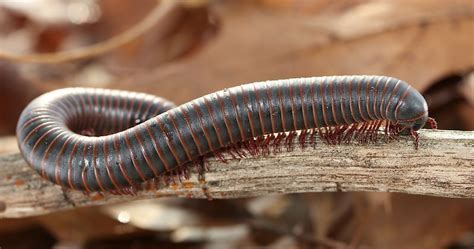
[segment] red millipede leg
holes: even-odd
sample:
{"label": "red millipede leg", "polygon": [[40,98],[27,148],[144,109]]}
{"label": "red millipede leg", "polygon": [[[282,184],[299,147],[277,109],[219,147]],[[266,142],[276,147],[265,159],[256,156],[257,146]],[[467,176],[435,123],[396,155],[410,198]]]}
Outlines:
{"label": "red millipede leg", "polygon": [[281,141],[282,141],[284,137],[285,139],[286,134],[284,132],[280,132],[273,141],[272,148],[273,146],[273,152],[276,153],[280,152]]}
{"label": "red millipede leg", "polygon": [[235,150],[235,146],[231,146],[227,147],[224,151],[224,152],[229,154],[230,155],[232,159],[237,159],[236,153]]}
{"label": "red millipede leg", "polygon": [[234,153],[236,153],[239,158],[245,158],[246,156],[245,151],[244,153],[243,147],[241,143],[237,143],[239,144],[234,145],[232,149],[233,149]]}
{"label": "red millipede leg", "polygon": [[[249,141],[251,140],[247,140],[247,141],[240,142],[243,144],[241,145],[243,149],[247,151],[247,153],[251,155],[252,157],[253,153],[252,155],[252,150],[250,146],[251,146]],[[246,154],[245,151],[244,153]]]}
{"label": "red millipede leg", "polygon": [[264,155],[265,151],[264,142],[265,138],[263,136],[259,136],[255,138],[256,143],[257,155]]}
{"label": "red millipede leg", "polygon": [[83,129],[77,133],[79,133],[79,134],[87,136],[96,136],[97,134],[97,132],[92,128],[85,128],[87,129]]}
{"label": "red millipede leg", "polygon": [[340,139],[341,131],[340,126],[335,126],[333,129],[332,137],[333,145],[336,145],[340,143]]}
{"label": "red millipede leg", "polygon": [[375,140],[374,138],[375,136],[377,124],[378,121],[373,121],[368,134],[368,142],[374,142]]}
{"label": "red millipede leg", "polygon": [[299,135],[299,142],[302,149],[306,148],[305,147],[306,138],[309,133],[308,130],[302,130]]}
{"label": "red millipede leg", "polygon": [[331,144],[330,137],[330,127],[325,127],[327,126],[323,127],[322,138],[324,138],[323,142],[324,140],[327,144]]}
{"label": "red millipede leg", "polygon": [[199,183],[199,184],[204,195],[207,199],[209,201],[213,200],[213,199],[211,195],[208,187],[207,182],[204,177],[202,177],[198,179]]}
{"label": "red millipede leg", "polygon": [[411,135],[413,136],[415,145],[415,149],[418,150],[419,144],[419,136],[418,132],[413,129],[411,131]]}
{"label": "red millipede leg", "polygon": [[378,121],[375,131],[374,140],[377,141],[378,141],[378,137],[379,133],[378,135],[381,125],[382,127],[383,121],[384,120],[379,120],[381,121]]}
{"label": "red millipede leg", "polygon": [[285,144],[288,152],[293,151],[293,144],[294,138],[295,138],[297,134],[296,131],[290,131],[288,135],[285,140]]}
{"label": "red millipede leg", "polygon": [[344,140],[345,138],[345,143],[347,144],[351,142],[355,135],[355,132],[357,132],[359,125],[359,123],[355,123],[351,125],[348,131],[347,131]]}
{"label": "red millipede leg", "polygon": [[435,119],[430,117],[429,117],[427,121],[431,128],[433,129],[437,129],[437,123]]}
{"label": "red millipede leg", "polygon": [[368,122],[363,122],[361,127],[359,127],[359,128],[356,132],[355,138],[361,143],[365,143],[365,138],[366,134],[365,134],[368,127]]}
{"label": "red millipede leg", "polygon": [[374,121],[372,128],[371,126],[370,141],[372,142],[376,142],[377,140],[377,135],[379,128],[381,124],[382,123],[378,120],[376,121]]}
{"label": "red millipede leg", "polygon": [[385,124],[384,133],[386,142],[388,142],[389,138],[390,130],[390,122],[389,120],[385,120]]}
{"label": "red millipede leg", "polygon": [[254,138],[249,139],[251,140],[246,141],[249,154],[253,156],[257,156],[258,152],[258,148],[256,148],[256,143]]}
{"label": "red millipede leg", "polygon": [[228,161],[225,157],[221,152],[222,151],[216,151],[212,153],[215,155],[214,156],[219,160],[224,163],[227,163]]}
{"label": "red millipede leg", "polygon": [[371,135],[374,128],[374,121],[370,121],[367,126],[367,129],[365,130],[364,139],[364,143],[369,143],[371,140]]}
{"label": "red millipede leg", "polygon": [[199,157],[194,163],[197,169],[198,175],[198,181],[200,185],[201,189],[208,200],[212,200],[213,199],[211,195],[210,194],[207,184],[207,182],[205,179],[205,171],[208,170],[206,166],[206,162],[204,157]]}
{"label": "red millipede leg", "polygon": [[351,125],[343,125],[341,129],[341,131],[339,137],[339,143],[345,143],[346,136],[351,127],[349,126]]}
{"label": "red millipede leg", "polygon": [[317,132],[315,128],[313,128],[312,130],[311,128],[310,139],[310,145],[314,147],[315,147],[315,136]]}
{"label": "red millipede leg", "polygon": [[263,151],[263,155],[265,156],[268,156],[270,154],[272,145],[271,146],[271,142],[275,140],[275,135],[273,133],[266,136],[264,141],[263,143],[263,147],[266,149]]}

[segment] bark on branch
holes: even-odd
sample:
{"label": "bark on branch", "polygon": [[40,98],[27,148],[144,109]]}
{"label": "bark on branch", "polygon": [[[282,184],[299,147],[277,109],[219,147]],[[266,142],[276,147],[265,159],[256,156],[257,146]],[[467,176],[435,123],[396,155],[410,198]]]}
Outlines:
{"label": "bark on branch", "polygon": [[[316,148],[301,149],[298,145],[292,153],[285,150],[280,153],[264,157],[237,159],[224,163],[213,159],[209,160],[210,171],[206,173],[207,187],[212,198],[234,198],[283,193],[353,191],[382,191],[450,197],[474,198],[474,132],[421,130],[420,135],[420,147],[418,151],[414,149],[412,137],[402,137],[398,140],[388,143],[380,142],[368,145],[361,145],[354,143],[347,145],[330,146],[318,141]],[[191,179],[183,183],[163,188],[157,191],[141,191],[135,196],[121,196],[92,194],[88,196],[81,192],[65,190],[43,179],[26,164],[20,154],[0,155],[0,217],[20,217],[36,215],[72,208],[167,196],[175,196],[193,198],[206,198],[201,187],[197,180],[196,174],[192,174]]]}

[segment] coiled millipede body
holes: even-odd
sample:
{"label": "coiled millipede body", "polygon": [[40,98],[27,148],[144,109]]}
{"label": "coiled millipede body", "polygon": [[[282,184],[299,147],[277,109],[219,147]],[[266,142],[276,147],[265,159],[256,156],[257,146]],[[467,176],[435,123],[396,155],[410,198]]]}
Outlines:
{"label": "coiled millipede body", "polygon": [[[379,129],[385,129],[385,138],[391,138],[405,131],[413,135],[418,146],[418,131],[428,120],[434,128],[435,121],[428,117],[427,105],[422,95],[405,82],[394,78],[382,76],[332,76],[269,81],[247,84],[223,90],[201,97],[177,107],[167,100],[149,95],[123,91],[80,88],[61,89],[42,95],[29,104],[23,112],[16,127],[20,150],[28,163],[45,178],[57,184],[74,189],[88,191],[109,191],[117,193],[129,193],[142,183],[168,175],[174,176],[192,164],[201,164],[203,157],[213,154],[224,160],[220,152],[227,152],[233,156],[244,156],[248,154],[262,154],[282,144],[290,148],[294,137],[299,136],[302,146],[308,138],[315,145],[314,137],[317,133],[326,143],[335,144],[356,139],[367,142],[377,138]],[[199,167],[200,175],[204,168]]]}

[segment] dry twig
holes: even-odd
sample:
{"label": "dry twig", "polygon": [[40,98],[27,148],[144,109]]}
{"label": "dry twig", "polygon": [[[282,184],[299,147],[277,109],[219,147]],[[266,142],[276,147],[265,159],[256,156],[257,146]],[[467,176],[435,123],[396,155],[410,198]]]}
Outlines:
{"label": "dry twig", "polygon": [[[420,134],[420,149],[415,151],[411,137],[402,137],[398,140],[388,143],[381,142],[369,145],[352,144],[348,145],[331,146],[318,142],[315,148],[302,149],[298,147],[292,152],[284,152],[266,157],[235,159],[225,163],[210,159],[210,170],[206,175],[208,189],[213,198],[233,198],[282,193],[351,191],[382,191],[450,197],[474,198],[474,131],[464,131],[422,130]],[[162,188],[157,191],[143,191],[134,196],[121,196],[92,194],[88,196],[76,191],[65,190],[43,179],[26,164],[19,154],[0,155],[0,207],[4,207],[0,213],[0,217],[23,217],[79,207],[167,196],[176,196],[192,198],[206,198],[195,176],[185,183]]]}
{"label": "dry twig", "polygon": [[163,20],[178,4],[174,1],[170,1],[157,1],[161,2],[140,22],[124,32],[105,41],[92,45],[74,50],[49,53],[31,54],[16,54],[0,50],[0,59],[4,59],[19,62],[25,62],[45,64],[50,64],[63,63],[83,59],[94,57],[108,52],[129,43],[139,37],[159,22]]}

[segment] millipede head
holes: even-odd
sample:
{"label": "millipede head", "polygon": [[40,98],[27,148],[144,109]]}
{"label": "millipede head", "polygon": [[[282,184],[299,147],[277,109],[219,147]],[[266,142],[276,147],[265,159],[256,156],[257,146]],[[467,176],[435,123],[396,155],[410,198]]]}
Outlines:
{"label": "millipede head", "polygon": [[405,127],[410,128],[416,131],[424,127],[429,119],[428,114],[428,107],[426,101],[420,93],[416,90],[412,89],[403,99],[395,110],[395,118],[397,122],[401,125]]}
{"label": "millipede head", "polygon": [[415,120],[412,125],[413,130],[417,131],[418,130],[424,127],[428,120],[428,117],[427,112],[426,114]]}

